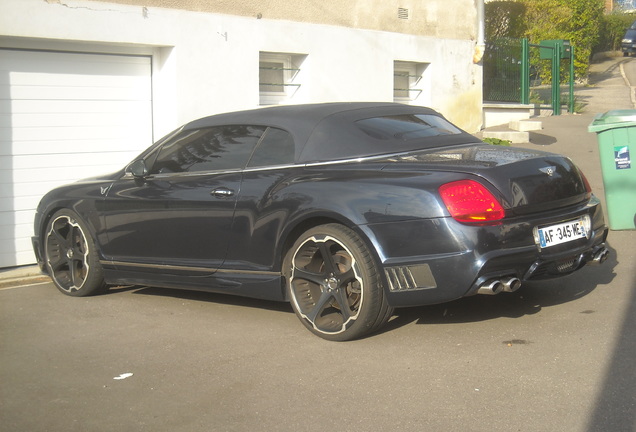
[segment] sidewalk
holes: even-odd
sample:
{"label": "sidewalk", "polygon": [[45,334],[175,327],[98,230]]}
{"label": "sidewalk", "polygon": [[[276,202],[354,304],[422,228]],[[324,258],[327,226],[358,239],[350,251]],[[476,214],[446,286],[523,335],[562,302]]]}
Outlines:
{"label": "sidewalk", "polygon": [[623,66],[634,59],[623,57],[620,51],[598,56],[590,67],[590,76],[589,85],[585,87],[579,86],[575,88],[575,94],[576,100],[586,104],[583,114],[603,113],[615,109],[632,109],[636,108],[635,101],[633,99],[633,88],[630,88],[623,71]]}
{"label": "sidewalk", "polygon": [[36,265],[28,265],[26,266],[4,268],[0,269],[0,289],[11,286],[48,281],[51,279],[48,276],[41,273],[39,267]]}
{"label": "sidewalk", "polygon": [[[577,101],[586,104],[582,114],[567,114],[560,116],[542,117],[543,130],[530,133],[530,143],[515,144],[515,146],[526,148],[540,148],[547,151],[563,154],[571,158],[585,173],[596,195],[604,202],[603,186],[598,158],[597,139],[595,134],[587,132],[587,128],[597,114],[616,109],[634,109],[636,106],[632,100],[633,88],[629,87],[623,74],[623,65],[635,59],[616,56],[603,56],[590,66],[590,85],[583,87],[577,87],[575,93]],[[36,264],[18,267],[0,269],[0,288],[18,284],[35,283],[50,280],[48,276],[41,274]]]}

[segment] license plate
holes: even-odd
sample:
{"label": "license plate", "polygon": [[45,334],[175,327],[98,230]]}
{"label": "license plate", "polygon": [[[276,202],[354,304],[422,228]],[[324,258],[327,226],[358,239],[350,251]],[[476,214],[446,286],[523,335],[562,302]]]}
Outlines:
{"label": "license plate", "polygon": [[541,248],[549,247],[587,237],[585,226],[583,219],[574,220],[537,229]]}

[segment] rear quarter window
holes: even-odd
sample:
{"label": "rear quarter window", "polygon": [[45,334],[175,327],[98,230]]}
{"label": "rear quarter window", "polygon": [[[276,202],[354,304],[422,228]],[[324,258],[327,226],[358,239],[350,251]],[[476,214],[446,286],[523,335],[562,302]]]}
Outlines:
{"label": "rear quarter window", "polygon": [[381,140],[394,140],[407,141],[430,137],[445,135],[461,134],[462,131],[443,118],[434,115],[418,114],[404,114],[370,118],[359,120],[355,123],[357,127],[370,137]]}

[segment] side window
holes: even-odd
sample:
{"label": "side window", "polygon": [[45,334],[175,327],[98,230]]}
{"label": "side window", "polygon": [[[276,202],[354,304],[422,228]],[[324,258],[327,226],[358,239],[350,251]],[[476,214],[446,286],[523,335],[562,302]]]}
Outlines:
{"label": "side window", "polygon": [[238,169],[244,168],[256,144],[262,135],[266,128],[257,126],[231,125],[184,131],[162,146],[150,170],[150,174],[197,172]]}
{"label": "side window", "polygon": [[269,127],[265,133],[265,135],[254,152],[247,167],[257,167],[279,165],[290,164],[294,162],[295,150],[294,142],[291,134],[281,129]]}

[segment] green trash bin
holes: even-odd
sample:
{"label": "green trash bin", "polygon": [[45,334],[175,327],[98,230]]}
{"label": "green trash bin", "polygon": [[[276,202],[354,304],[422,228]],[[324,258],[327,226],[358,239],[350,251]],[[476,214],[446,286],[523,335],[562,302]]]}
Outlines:
{"label": "green trash bin", "polygon": [[596,116],[594,120],[588,127],[588,131],[597,133],[600,161],[610,230],[621,230],[636,229],[636,161],[632,161],[632,157],[636,158],[636,110],[613,110]]}

